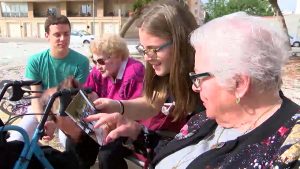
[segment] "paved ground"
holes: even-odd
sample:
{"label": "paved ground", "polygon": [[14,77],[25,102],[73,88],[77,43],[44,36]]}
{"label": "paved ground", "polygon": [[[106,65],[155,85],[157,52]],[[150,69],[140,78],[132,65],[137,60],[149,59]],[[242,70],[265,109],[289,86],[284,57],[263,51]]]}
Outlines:
{"label": "paved ground", "polygon": [[300,57],[292,57],[286,65],[284,70],[283,83],[282,89],[286,96],[287,96],[300,105]]}
{"label": "paved ground", "polygon": [[[3,79],[17,79],[24,74],[20,73],[22,74],[19,73],[22,72],[23,68],[26,64],[27,59],[32,55],[48,48],[49,46],[46,40],[44,39],[20,39],[23,40],[17,39],[13,39],[10,41],[7,39],[0,38],[0,49],[1,53],[0,60],[0,80]],[[81,53],[86,56],[89,56],[90,54],[88,45],[76,44],[72,43],[74,44],[70,44],[70,48],[71,48]],[[137,40],[133,39],[127,39],[128,46],[129,50],[132,55],[136,55],[137,53],[135,47],[138,43]],[[10,76],[15,73],[17,73],[17,76]]]}

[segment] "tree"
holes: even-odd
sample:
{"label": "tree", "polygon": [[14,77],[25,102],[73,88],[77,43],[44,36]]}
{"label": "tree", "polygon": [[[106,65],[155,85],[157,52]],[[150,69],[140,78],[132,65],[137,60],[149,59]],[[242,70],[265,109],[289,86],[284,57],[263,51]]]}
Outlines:
{"label": "tree", "polygon": [[205,9],[207,12],[207,20],[211,20],[218,17],[229,14],[234,12],[243,11],[247,12],[249,14],[263,16],[272,16],[274,13],[272,8],[268,0],[209,0],[207,4],[205,5]]}
{"label": "tree", "polygon": [[286,32],[286,44],[290,47],[288,32],[286,24],[282,13],[278,5],[278,4],[277,0],[209,0],[207,4],[205,5],[205,9],[207,13],[206,21],[208,21],[221,16],[235,12],[240,11],[244,11],[248,13],[249,14],[261,16],[274,16],[274,15],[278,16],[279,20],[282,25],[283,30]]}
{"label": "tree", "polygon": [[[124,37],[126,33],[131,26],[135,21],[135,20],[139,18],[141,14],[141,12],[145,6],[149,3],[153,1],[156,1],[154,0],[135,0],[135,2],[133,4],[133,14],[132,12],[128,19],[121,28],[119,35],[122,37]],[[177,0],[184,5],[186,5],[185,0]]]}
{"label": "tree", "polygon": [[121,29],[119,35],[122,37],[124,37],[127,31],[135,21],[135,20],[139,18],[142,10],[146,5],[152,1],[153,0],[136,0],[133,4],[133,14],[132,12],[128,19],[124,24]]}
{"label": "tree", "polygon": [[282,27],[285,32],[287,36],[286,37],[286,42],[289,47],[290,45],[290,41],[287,27],[284,17],[279,7],[277,0],[268,0],[271,5],[272,5],[274,12],[279,19],[281,24],[282,24]]}

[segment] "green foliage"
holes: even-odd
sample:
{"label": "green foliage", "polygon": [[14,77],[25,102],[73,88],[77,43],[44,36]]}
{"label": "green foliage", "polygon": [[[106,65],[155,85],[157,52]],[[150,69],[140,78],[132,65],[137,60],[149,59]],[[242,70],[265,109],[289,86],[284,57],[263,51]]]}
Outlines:
{"label": "green foliage", "polygon": [[218,17],[235,12],[240,11],[244,11],[248,13],[249,14],[261,16],[272,16],[274,13],[271,5],[268,0],[209,0],[207,4],[205,4],[205,9],[207,13],[207,17],[206,20],[211,20]]}
{"label": "green foliage", "polygon": [[[157,1],[155,0],[135,0],[132,6],[132,10],[135,11],[138,9],[141,9],[142,8],[149,3],[153,1]],[[186,2],[186,0],[178,0],[178,2],[179,2],[183,5],[187,5]]]}
{"label": "green foliage", "polygon": [[140,9],[153,0],[135,0],[135,2],[134,2],[132,7],[133,11],[137,11],[135,10]]}

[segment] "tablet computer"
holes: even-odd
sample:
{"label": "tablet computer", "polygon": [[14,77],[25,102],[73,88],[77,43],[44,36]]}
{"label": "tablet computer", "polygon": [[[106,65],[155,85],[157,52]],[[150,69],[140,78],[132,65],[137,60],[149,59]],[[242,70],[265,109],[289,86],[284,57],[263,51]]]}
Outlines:
{"label": "tablet computer", "polygon": [[103,133],[101,129],[100,128],[94,129],[94,127],[93,127],[95,122],[86,122],[82,119],[89,115],[97,113],[99,113],[92,102],[89,100],[87,96],[83,90],[79,90],[79,91],[72,100],[68,106],[65,111],[67,115],[69,115],[72,120],[87,134],[93,139],[100,145],[103,145]]}

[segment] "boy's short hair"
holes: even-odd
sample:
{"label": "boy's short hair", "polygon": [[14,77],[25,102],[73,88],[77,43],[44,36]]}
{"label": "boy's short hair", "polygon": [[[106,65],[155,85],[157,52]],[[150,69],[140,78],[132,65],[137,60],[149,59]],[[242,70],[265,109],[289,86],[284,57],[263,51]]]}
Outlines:
{"label": "boy's short hair", "polygon": [[70,29],[71,27],[71,26],[70,22],[66,16],[62,15],[56,16],[57,15],[51,16],[53,15],[49,16],[48,17],[45,22],[45,32],[48,33],[49,33],[49,29],[50,25],[65,24],[69,25]]}

